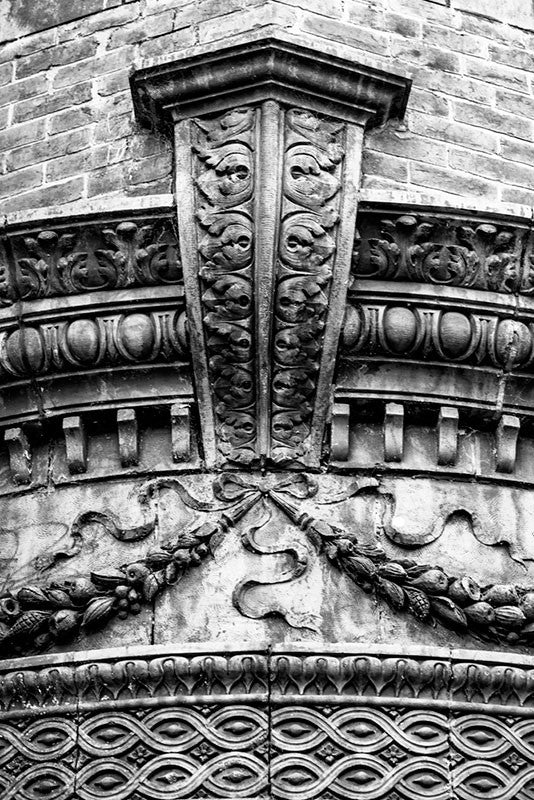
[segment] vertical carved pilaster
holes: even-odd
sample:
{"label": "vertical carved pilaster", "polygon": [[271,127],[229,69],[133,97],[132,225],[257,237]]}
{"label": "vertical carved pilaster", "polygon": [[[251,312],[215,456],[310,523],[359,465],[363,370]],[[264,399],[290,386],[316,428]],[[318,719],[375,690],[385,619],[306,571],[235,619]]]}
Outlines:
{"label": "vertical carved pilaster", "polygon": [[204,444],[208,461],[225,461],[238,464],[251,464],[258,459],[257,446],[256,382],[254,364],[254,206],[256,134],[258,110],[252,107],[242,107],[207,118],[188,120],[177,125],[177,145],[179,169],[177,178],[178,194],[188,194],[186,203],[178,204],[180,227],[187,229],[185,278],[193,312],[190,318],[191,343],[202,369],[197,369],[197,387],[200,397],[200,411],[205,431]]}
{"label": "vertical carved pilaster", "polygon": [[284,179],[277,270],[273,358],[273,400],[271,456],[274,462],[318,465],[325,423],[329,407],[330,389],[347,286],[356,213],[356,187],[359,180],[359,146],[363,128],[303,109],[293,108],[286,111],[284,137]]}

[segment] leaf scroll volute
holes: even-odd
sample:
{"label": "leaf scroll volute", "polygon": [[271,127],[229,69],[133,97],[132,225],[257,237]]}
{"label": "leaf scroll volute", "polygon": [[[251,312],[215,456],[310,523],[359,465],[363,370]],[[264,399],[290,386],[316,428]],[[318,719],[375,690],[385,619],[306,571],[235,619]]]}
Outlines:
{"label": "leaf scroll volute", "polygon": [[170,221],[165,221],[161,227],[153,224],[143,226],[139,229],[134,256],[134,266],[137,282],[141,285],[156,285],[161,284],[170,285],[179,283],[182,278],[182,269],[178,254],[178,247],[177,236]]}
{"label": "leaf scroll volute", "polygon": [[334,238],[331,233],[333,227],[338,220],[337,212],[330,208],[324,210],[322,214],[303,213],[299,212],[289,215],[283,220],[280,237],[279,254],[282,261],[294,270],[327,276],[331,275],[331,269],[323,266],[335,251],[336,246]]}
{"label": "leaf scroll volute", "polygon": [[207,229],[207,233],[202,237],[199,243],[199,250],[206,261],[200,273],[208,280],[215,280],[221,273],[244,269],[251,264],[253,253],[253,236],[252,221],[247,214],[240,212],[216,212],[202,207],[197,211],[197,216],[202,227]]}
{"label": "leaf scroll volute", "polygon": [[337,162],[333,160],[324,152],[312,145],[306,144],[297,144],[290,148],[286,155],[284,170],[284,192],[287,198],[297,205],[312,209],[321,208],[339,192],[341,185],[339,180],[335,173]]}
{"label": "leaf scroll volute", "polygon": [[222,208],[230,208],[244,203],[251,199],[253,191],[253,183],[252,152],[248,145],[236,142],[232,142],[215,148],[199,147],[195,148],[199,158],[204,162],[206,169],[197,177],[196,182],[200,191],[212,205]]}

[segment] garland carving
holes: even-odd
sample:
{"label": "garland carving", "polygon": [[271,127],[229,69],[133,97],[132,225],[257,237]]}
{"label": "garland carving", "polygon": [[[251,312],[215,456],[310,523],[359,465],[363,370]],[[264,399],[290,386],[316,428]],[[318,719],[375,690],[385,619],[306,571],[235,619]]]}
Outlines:
{"label": "garland carving", "polygon": [[[188,568],[200,565],[215,549],[223,536],[261,500],[273,502],[308,538],[315,548],[365,592],[385,602],[397,613],[408,613],[422,623],[439,624],[463,634],[509,646],[534,646],[534,587],[511,584],[491,584],[482,586],[470,576],[450,576],[439,566],[420,564],[409,558],[390,558],[382,548],[360,542],[356,534],[339,528],[300,509],[297,502],[311,498],[317,491],[316,481],[300,473],[285,477],[277,476],[245,481],[237,475],[223,475],[214,482],[213,491],[218,504],[196,500],[177,479],[167,478],[150,482],[140,497],[145,502],[156,487],[169,489],[178,493],[186,505],[203,512],[221,512],[216,521],[208,521],[190,530],[181,531],[172,542],[150,551],[144,558],[124,565],[114,573],[93,572],[89,575],[51,583],[46,586],[28,585],[0,596],[0,648],[5,657],[45,650],[56,642],[68,641],[80,633],[103,627],[115,617],[123,619],[140,613],[143,606],[152,604],[159,593],[178,582]],[[139,541],[154,531],[155,521],[130,529],[122,529],[110,514],[86,511],[73,523],[72,532],[79,534],[83,525],[98,522],[114,537],[122,541]],[[249,617],[243,593],[249,581],[234,590],[234,606]],[[351,495],[378,487],[376,479],[357,480]],[[307,570],[306,560],[297,558],[293,578]],[[270,548],[263,552],[283,552]]]}

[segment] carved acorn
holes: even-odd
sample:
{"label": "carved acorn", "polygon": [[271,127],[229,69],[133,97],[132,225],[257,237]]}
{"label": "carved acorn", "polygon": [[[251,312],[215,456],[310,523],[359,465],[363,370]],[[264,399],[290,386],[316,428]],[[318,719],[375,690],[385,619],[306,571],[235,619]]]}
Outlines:
{"label": "carved acorn", "polygon": [[463,606],[465,605],[477,603],[481,597],[481,591],[479,585],[471,578],[465,575],[465,577],[454,580],[450,585],[448,589],[448,596],[455,602]]}
{"label": "carved acorn", "polygon": [[87,627],[97,627],[107,621],[115,610],[115,597],[100,597],[92,600],[87,607],[83,616],[82,622],[82,626]]}
{"label": "carved acorn", "polygon": [[526,640],[530,642],[534,641],[534,622],[530,622],[522,628],[521,632],[521,636],[525,638]]}
{"label": "carved acorn", "polygon": [[16,618],[20,616],[21,611],[20,606],[17,600],[9,596],[7,597],[0,598],[0,620],[7,623],[13,622]]}
{"label": "carved acorn", "polygon": [[152,550],[147,554],[146,559],[147,565],[153,569],[160,569],[165,568],[168,564],[172,562],[173,557],[171,553],[167,551],[163,550]]}
{"label": "carved acorn", "polygon": [[522,610],[518,606],[512,605],[502,606],[495,609],[495,624],[502,628],[511,629],[516,629],[525,624],[526,618]]}
{"label": "carved acorn", "polygon": [[384,597],[391,607],[396,610],[403,610],[406,600],[403,590],[396,584],[384,578],[379,578],[377,582],[377,591],[380,596]]}
{"label": "carved acorn", "polygon": [[528,621],[534,620],[534,592],[527,592],[522,598],[520,603],[520,607]]}
{"label": "carved acorn", "polygon": [[445,624],[454,627],[467,628],[467,617],[463,610],[452,601],[449,597],[443,596],[430,597],[430,604],[432,612]]}
{"label": "carved acorn", "polygon": [[426,594],[418,589],[404,588],[404,592],[407,599],[408,608],[415,617],[423,621],[428,618],[430,611],[430,603]]}
{"label": "carved acorn", "polygon": [[79,621],[79,613],[70,609],[62,609],[55,612],[49,620],[49,629],[52,636],[57,639],[61,639],[68,638],[73,632],[77,630]]}
{"label": "carved acorn", "polygon": [[353,577],[367,579],[372,578],[376,573],[377,569],[374,563],[369,558],[363,557],[350,556],[343,559],[343,564],[348,573]]}
{"label": "carved acorn", "polygon": [[401,564],[392,561],[378,567],[378,574],[383,578],[397,582],[403,582],[407,577],[406,571]]}
{"label": "carved acorn", "polygon": [[17,600],[23,608],[45,608],[50,605],[50,601],[44,591],[39,586],[27,586],[20,589],[17,593]]}
{"label": "carved acorn", "polygon": [[464,613],[466,614],[468,621],[476,625],[484,626],[493,624],[495,620],[495,610],[488,602],[480,601],[464,608]]}
{"label": "carved acorn", "polygon": [[519,601],[519,598],[516,586],[511,584],[495,584],[484,591],[482,595],[482,600],[489,603],[495,607],[510,605],[518,605]]}
{"label": "carved acorn", "polygon": [[421,590],[426,593],[437,595],[441,594],[447,591],[448,585],[448,579],[444,572],[438,569],[430,569],[414,579],[410,579],[410,586]]}

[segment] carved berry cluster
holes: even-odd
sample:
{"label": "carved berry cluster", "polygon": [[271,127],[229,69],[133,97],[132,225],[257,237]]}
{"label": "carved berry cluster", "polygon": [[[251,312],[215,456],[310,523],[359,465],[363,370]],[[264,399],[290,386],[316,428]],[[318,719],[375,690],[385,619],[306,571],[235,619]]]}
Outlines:
{"label": "carved berry cluster", "polygon": [[122,566],[116,574],[91,573],[90,577],[77,577],[43,588],[36,586],[25,586],[0,598],[0,651],[3,656],[44,650],[54,643],[72,640],[80,631],[91,631],[102,627],[114,617],[123,619],[140,613],[142,606],[152,603],[158,593],[168,586],[177,582],[188,567],[199,565],[208,554],[210,540],[221,528],[220,524],[206,523],[193,531],[181,534],[175,542],[148,553],[144,559]]}

